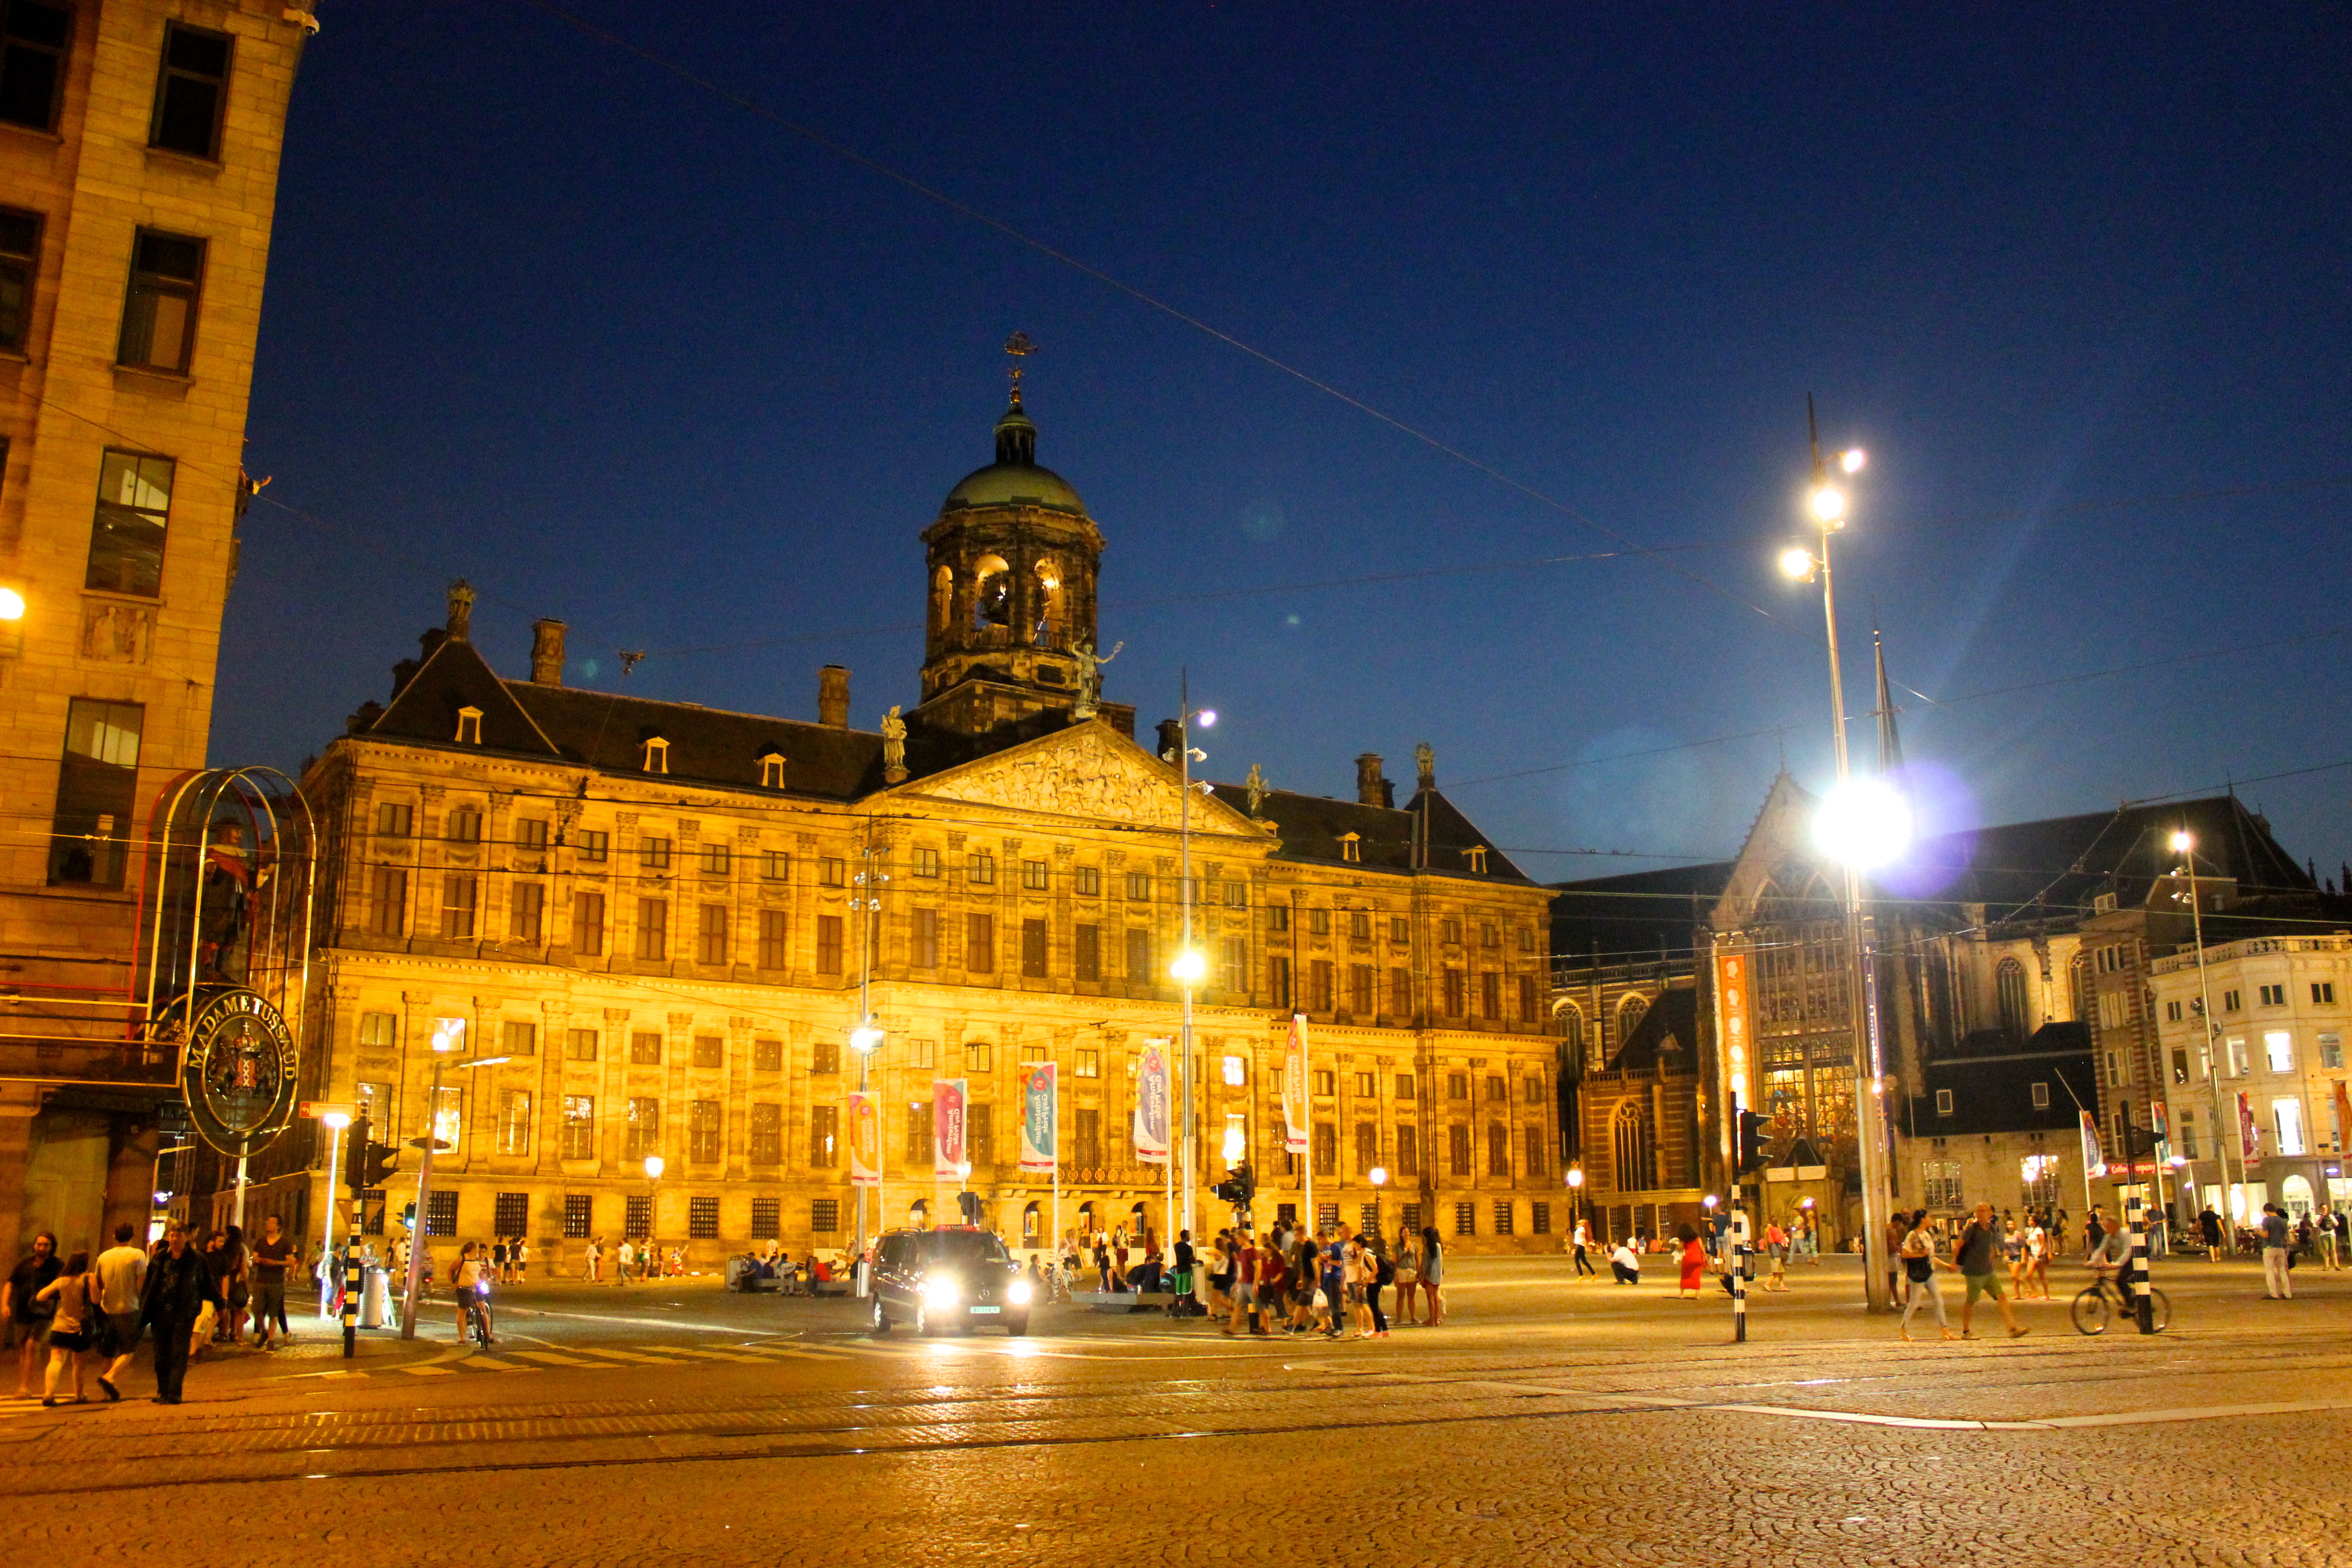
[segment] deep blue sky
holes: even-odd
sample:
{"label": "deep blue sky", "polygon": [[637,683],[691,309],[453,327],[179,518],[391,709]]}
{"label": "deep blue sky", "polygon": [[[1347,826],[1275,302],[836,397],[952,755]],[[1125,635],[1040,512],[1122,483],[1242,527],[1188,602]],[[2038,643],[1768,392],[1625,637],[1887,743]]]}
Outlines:
{"label": "deep blue sky", "polygon": [[[514,0],[328,5],[291,115],[250,430],[252,468],[317,522],[256,508],[226,626],[215,760],[294,762],[336,735],[464,574],[480,590],[476,639],[506,672],[524,674],[532,616],[569,620],[576,682],[613,685],[616,647],[656,649],[628,682],[645,694],[812,718],[820,663],[851,665],[857,724],[916,695],[923,529],[957,478],[988,459],[1006,334],[1026,329],[1041,458],[1076,483],[1104,529],[1108,692],[1150,721],[1173,709],[1179,665],[1221,713],[1209,772],[1345,795],[1355,752],[1436,746],[1441,779],[1503,845],[1724,854],[1739,841],[1780,758],[1771,736],[1479,784],[1470,780],[1779,726],[1801,779],[1826,771],[1828,701],[1818,598],[1774,571],[1805,478],[1803,395],[1819,395],[1825,442],[1870,449],[1839,576],[1853,712],[1864,712],[1874,602],[1897,679],[1935,698],[2348,626],[2345,518],[2352,495],[2352,52],[2342,6],[1831,8],[622,5],[577,0],[595,23],[883,161],[1468,452],[1620,535],[1690,552],[1222,598],[1176,596],[1613,549],[1612,540],[1203,334]],[[1936,709],[1905,697],[1906,747],[1959,784],[1941,826],[2076,811],[2349,756],[2347,637]],[[2248,786],[2292,849],[2330,867],[2352,852],[2346,770]],[[1549,879],[1662,864],[1525,856]]]}

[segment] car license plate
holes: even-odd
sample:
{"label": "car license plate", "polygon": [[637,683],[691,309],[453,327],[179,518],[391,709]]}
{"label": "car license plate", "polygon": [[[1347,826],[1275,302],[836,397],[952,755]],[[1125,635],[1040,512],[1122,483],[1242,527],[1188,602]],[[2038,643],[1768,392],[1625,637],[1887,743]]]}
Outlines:
{"label": "car license plate", "polygon": [[972,1314],[992,1314],[1000,1312],[1000,1307],[993,1305],[973,1305],[969,1310]]}

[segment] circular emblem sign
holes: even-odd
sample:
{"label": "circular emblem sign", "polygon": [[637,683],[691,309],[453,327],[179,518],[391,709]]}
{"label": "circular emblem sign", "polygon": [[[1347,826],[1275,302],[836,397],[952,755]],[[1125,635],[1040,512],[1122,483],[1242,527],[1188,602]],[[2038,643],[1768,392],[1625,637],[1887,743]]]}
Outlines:
{"label": "circular emblem sign", "polygon": [[249,1155],[274,1140],[286,1127],[294,1107],[296,1089],[296,1045],[279,1012],[259,994],[241,987],[198,995],[187,1023],[180,1080],[192,1121],[205,1141],[226,1154]]}

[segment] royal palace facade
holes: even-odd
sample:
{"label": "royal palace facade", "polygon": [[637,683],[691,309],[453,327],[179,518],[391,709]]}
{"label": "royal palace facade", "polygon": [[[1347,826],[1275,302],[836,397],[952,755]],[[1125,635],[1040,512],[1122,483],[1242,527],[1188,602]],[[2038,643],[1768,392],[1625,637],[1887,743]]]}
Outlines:
{"label": "royal palace facade", "polygon": [[[847,1095],[862,1084],[882,1098],[884,1183],[866,1209],[871,1229],[953,1218],[963,1189],[1015,1244],[1049,1242],[1057,1218],[1051,1178],[1019,1170],[1020,1082],[1025,1064],[1059,1064],[1060,1226],[1164,1226],[1161,1167],[1139,1163],[1129,1135],[1144,1045],[1181,1038],[1184,997],[1171,977],[1188,912],[1206,972],[1194,989],[1192,1088],[1204,1228],[1230,1216],[1210,1194],[1234,1133],[1259,1175],[1258,1215],[1305,1204],[1307,1160],[1323,1217],[1433,1226],[1473,1248],[1554,1246],[1560,1129],[1546,992],[1549,899],[1447,801],[1423,747],[1417,790],[1400,806],[1377,755],[1358,758],[1353,798],[1181,781],[1171,724],[1149,750],[1132,739],[1133,710],[1098,700],[1094,597],[1102,536],[1072,487],[1034,462],[1035,433],[1014,395],[991,463],[959,484],[924,538],[928,635],[919,704],[854,729],[846,670],[822,671],[814,722],[567,688],[562,626],[538,624],[528,680],[500,679],[478,647],[463,587],[385,705],[362,708],[303,782],[324,825],[319,976],[303,1068],[311,1098],[357,1105],[384,1142],[440,1139],[425,1218],[436,1241],[524,1235],[553,1268],[572,1268],[588,1240],[648,1237],[706,1265],[753,1244],[845,1249],[857,1220],[845,1139]],[[313,1214],[327,1196],[324,1151],[289,1139],[257,1164],[247,1211]],[[1310,1042],[1311,1153],[1285,1155],[1277,1079],[1296,1011]],[[967,1080],[969,1181],[933,1177],[932,1080]],[[404,1146],[395,1183],[369,1200],[366,1229],[397,1229],[420,1156]],[[885,1043],[861,1060],[849,1037],[869,1009]]]}

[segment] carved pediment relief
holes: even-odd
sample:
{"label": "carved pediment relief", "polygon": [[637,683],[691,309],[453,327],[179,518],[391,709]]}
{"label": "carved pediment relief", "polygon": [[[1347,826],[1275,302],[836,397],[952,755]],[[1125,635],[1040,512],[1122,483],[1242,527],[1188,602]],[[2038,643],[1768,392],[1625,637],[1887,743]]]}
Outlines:
{"label": "carved pediment relief", "polygon": [[[1099,725],[1087,725],[925,779],[914,787],[925,795],[1067,817],[1173,830],[1181,825],[1181,788],[1175,773]],[[1245,817],[1211,796],[1195,794],[1190,818],[1195,831],[1242,834],[1253,831]]]}

